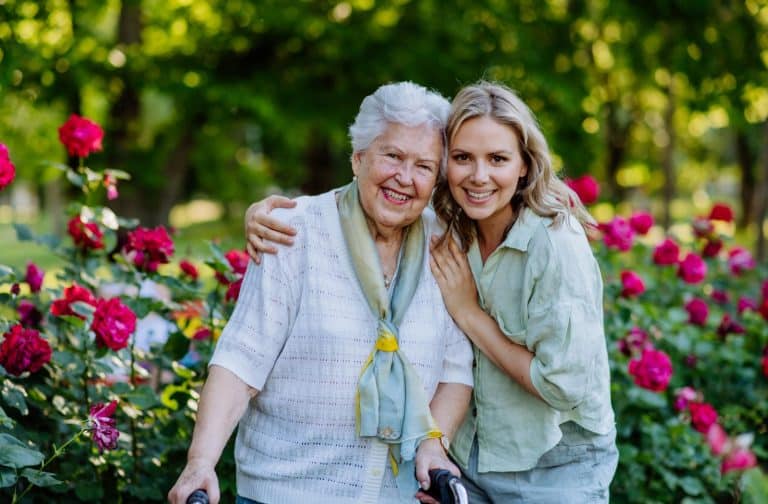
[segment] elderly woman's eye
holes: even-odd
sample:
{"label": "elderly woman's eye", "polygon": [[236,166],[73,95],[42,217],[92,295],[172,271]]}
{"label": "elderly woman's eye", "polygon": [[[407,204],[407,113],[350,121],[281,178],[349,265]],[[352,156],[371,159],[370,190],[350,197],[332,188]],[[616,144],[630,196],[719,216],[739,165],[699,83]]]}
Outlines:
{"label": "elderly woman's eye", "polygon": [[391,159],[398,160],[400,159],[400,156],[396,153],[386,153],[386,156]]}

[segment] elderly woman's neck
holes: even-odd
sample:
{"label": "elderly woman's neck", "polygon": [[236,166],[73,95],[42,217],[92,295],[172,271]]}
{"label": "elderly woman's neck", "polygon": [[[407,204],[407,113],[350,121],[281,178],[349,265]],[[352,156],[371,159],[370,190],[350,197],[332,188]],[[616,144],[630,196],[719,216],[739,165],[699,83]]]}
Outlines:
{"label": "elderly woman's neck", "polygon": [[404,234],[405,228],[401,227],[388,227],[382,226],[374,222],[370,219],[366,219],[369,232],[374,241],[378,245],[393,246],[397,246],[398,248],[402,241]]}

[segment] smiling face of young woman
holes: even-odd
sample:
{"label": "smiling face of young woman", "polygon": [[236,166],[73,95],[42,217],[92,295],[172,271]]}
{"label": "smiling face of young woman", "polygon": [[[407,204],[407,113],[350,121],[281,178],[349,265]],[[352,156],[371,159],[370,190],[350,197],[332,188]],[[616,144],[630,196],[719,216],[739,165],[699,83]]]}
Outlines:
{"label": "smiling face of young woman", "polygon": [[367,149],[354,154],[352,159],[353,171],[358,178],[361,204],[368,218],[381,234],[387,235],[412,223],[419,217],[428,203],[438,175],[442,151],[442,141],[440,131],[427,125],[412,127],[400,124],[390,123],[382,135],[376,138]]}
{"label": "smiling face of young woman", "polygon": [[459,128],[451,140],[447,166],[447,178],[452,196],[468,217],[476,222],[482,235],[484,229],[506,229],[516,217],[510,203],[517,189],[520,178],[526,175],[528,169],[523,159],[517,134],[510,126],[503,124],[488,116],[481,116],[466,120]]}

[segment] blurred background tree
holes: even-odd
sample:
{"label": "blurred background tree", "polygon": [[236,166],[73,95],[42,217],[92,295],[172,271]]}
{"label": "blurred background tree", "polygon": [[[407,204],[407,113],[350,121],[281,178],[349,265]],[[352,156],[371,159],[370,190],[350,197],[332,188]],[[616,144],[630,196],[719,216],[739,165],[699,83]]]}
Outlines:
{"label": "blurred background tree", "polygon": [[[563,176],[593,173],[602,183],[601,203],[592,208],[601,221],[630,206],[651,209],[665,228],[707,210],[714,199],[730,202],[737,208],[739,236],[764,259],[768,184],[768,8],[767,0],[654,0],[647,2],[591,0],[345,0],[106,0],[0,0],[0,141],[8,145],[35,208],[40,207],[47,226],[60,230],[66,196],[42,160],[64,160],[65,153],[49,132],[75,111],[106,126],[105,149],[93,162],[130,173],[134,180],[111,205],[122,215],[140,218],[147,225],[165,223],[182,226],[196,219],[220,219],[238,224],[246,204],[273,190],[319,193],[349,179],[347,128],[362,98],[387,81],[412,80],[452,96],[461,86],[481,78],[501,80],[519,91],[540,119]],[[0,224],[6,228],[11,216],[24,218],[12,194],[0,198]],[[197,201],[195,216],[180,211]]]}

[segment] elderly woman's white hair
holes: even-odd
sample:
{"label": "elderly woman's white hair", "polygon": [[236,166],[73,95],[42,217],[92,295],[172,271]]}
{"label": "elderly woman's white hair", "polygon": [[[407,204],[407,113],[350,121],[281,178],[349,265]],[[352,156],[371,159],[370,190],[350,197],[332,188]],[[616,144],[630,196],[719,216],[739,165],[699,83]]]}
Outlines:
{"label": "elderly woman's white hair", "polygon": [[349,135],[354,153],[366,150],[374,140],[384,132],[388,124],[400,124],[412,127],[423,125],[428,125],[441,131],[444,147],[445,143],[444,132],[450,108],[448,100],[438,93],[412,82],[400,82],[381,86],[372,94],[367,96],[362,102],[358,113],[353,123],[349,128]]}

